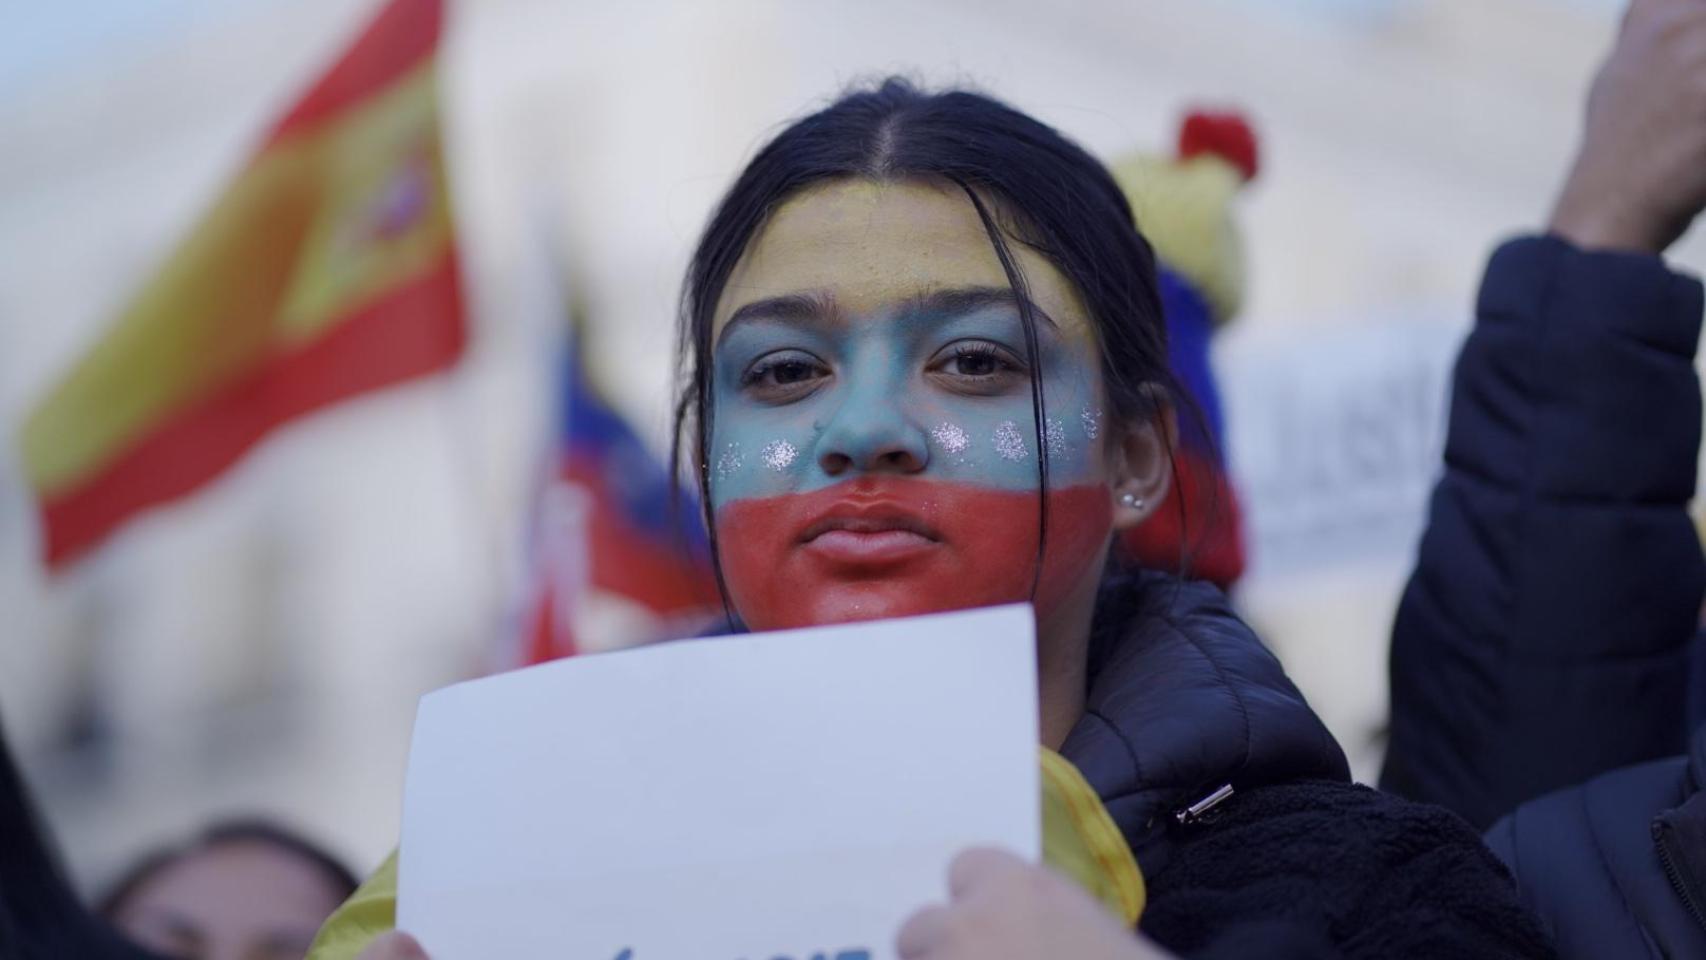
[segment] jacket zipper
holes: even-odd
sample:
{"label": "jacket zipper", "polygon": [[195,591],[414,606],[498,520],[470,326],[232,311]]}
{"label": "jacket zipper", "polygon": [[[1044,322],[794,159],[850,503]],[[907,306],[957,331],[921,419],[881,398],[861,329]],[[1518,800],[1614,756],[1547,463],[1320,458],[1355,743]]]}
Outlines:
{"label": "jacket zipper", "polygon": [[1223,785],[1202,799],[1182,810],[1177,811],[1174,816],[1177,822],[1182,825],[1187,825],[1201,820],[1213,809],[1233,795],[1234,790],[1230,783]]}
{"label": "jacket zipper", "polygon": [[1668,842],[1670,830],[1661,817],[1653,821],[1651,829],[1659,859],[1666,875],[1673,888],[1697,924],[1706,930],[1706,912],[1699,903],[1677,867]]}

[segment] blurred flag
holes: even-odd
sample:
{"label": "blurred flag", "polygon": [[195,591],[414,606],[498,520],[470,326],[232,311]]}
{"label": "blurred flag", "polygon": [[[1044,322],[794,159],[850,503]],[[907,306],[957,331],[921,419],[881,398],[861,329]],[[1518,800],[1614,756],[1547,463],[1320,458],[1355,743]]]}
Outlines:
{"label": "blurred flag", "polygon": [[221,473],[276,426],[335,401],[446,367],[461,353],[466,331],[443,163],[434,61],[443,19],[443,0],[390,0],[356,40],[283,117],[221,196],[105,335],[30,414],[22,433],[22,457],[43,518],[45,560],[59,569],[100,542],[139,511],[192,492]]}
{"label": "blurred flag", "polygon": [[1178,504],[1164,503],[1143,524],[1125,534],[1125,544],[1145,566],[1170,570],[1177,567],[1183,555],[1190,575],[1229,589],[1241,576],[1245,567],[1241,502],[1226,470],[1223,411],[1217,383],[1209,361],[1211,340],[1215,327],[1208,303],[1188,279],[1164,264],[1159,272],[1161,297],[1168,328],[1170,368],[1194,404],[1202,419],[1184,413],[1179,417],[1179,447],[1174,452],[1173,496]]}
{"label": "blurred flag", "polygon": [[698,631],[720,607],[696,497],[682,490],[678,510],[671,495],[676,485],[665,467],[588,383],[578,342],[565,351],[559,405],[560,436],[554,473],[544,486],[534,521],[532,552],[533,576],[518,665],[537,663],[587,650],[605,650]]}
{"label": "blurred flag", "polygon": [[1111,168],[1131,203],[1138,224],[1154,246],[1159,263],[1160,295],[1169,338],[1169,363],[1174,374],[1202,416],[1182,415],[1171,499],[1122,539],[1126,547],[1143,566],[1172,570],[1187,562],[1187,574],[1229,588],[1243,573],[1245,562],[1240,503],[1226,469],[1221,401],[1209,355],[1213,334],[1233,321],[1243,304],[1244,278],[1241,240],[1233,208],[1242,187],[1258,174],[1258,144],[1249,123],[1238,114],[1195,112],[1184,118],[1175,155],[1132,155],[1115,162]]}

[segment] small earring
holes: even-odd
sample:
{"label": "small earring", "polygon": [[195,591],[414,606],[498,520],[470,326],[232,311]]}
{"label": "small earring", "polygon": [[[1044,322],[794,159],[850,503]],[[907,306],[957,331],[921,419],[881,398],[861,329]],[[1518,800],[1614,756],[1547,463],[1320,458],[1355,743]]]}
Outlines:
{"label": "small earring", "polygon": [[1120,495],[1120,502],[1124,507],[1132,509],[1141,509],[1144,502],[1142,498],[1131,492],[1127,492]]}

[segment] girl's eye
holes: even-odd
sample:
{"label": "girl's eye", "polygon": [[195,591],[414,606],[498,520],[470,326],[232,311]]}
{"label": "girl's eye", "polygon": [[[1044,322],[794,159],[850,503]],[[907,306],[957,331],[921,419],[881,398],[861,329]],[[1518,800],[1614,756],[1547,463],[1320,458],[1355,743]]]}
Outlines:
{"label": "girl's eye", "polygon": [[983,394],[1003,392],[1009,387],[1027,381],[1027,371],[1023,363],[1007,349],[989,341],[967,340],[954,343],[940,351],[930,362],[928,371],[939,380],[957,389]]}
{"label": "girl's eye", "polygon": [[741,376],[740,385],[742,390],[766,402],[785,402],[802,397],[814,390],[820,381],[829,375],[828,367],[812,355],[797,351],[779,351],[760,358],[752,363]]}

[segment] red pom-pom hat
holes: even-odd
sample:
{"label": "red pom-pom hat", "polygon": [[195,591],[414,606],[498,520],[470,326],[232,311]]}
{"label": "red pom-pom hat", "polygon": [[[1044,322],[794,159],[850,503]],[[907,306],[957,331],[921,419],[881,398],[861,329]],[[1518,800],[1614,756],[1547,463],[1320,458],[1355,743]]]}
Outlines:
{"label": "red pom-pom hat", "polygon": [[1192,111],[1186,115],[1179,131],[1178,154],[1181,160],[1204,154],[1218,156],[1240,171],[1245,181],[1254,180],[1259,169],[1259,150],[1255,133],[1243,114],[1231,111]]}

